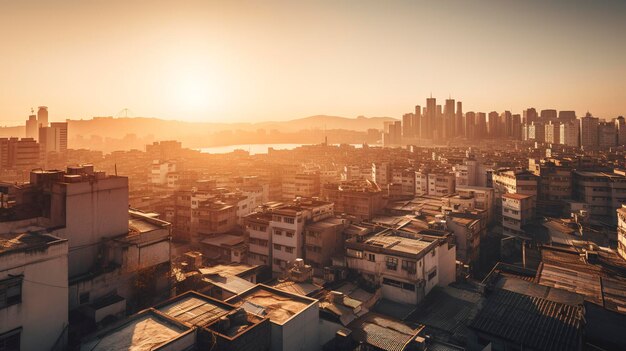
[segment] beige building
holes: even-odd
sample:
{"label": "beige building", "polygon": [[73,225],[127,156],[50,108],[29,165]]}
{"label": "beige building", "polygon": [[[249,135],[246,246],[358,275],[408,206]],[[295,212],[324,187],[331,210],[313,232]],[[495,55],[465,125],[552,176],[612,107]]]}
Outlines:
{"label": "beige building", "polygon": [[64,350],[67,342],[68,308],[68,281],[67,277],[68,261],[68,241],[48,234],[44,228],[33,226],[34,221],[0,222],[0,347],[6,350]]}

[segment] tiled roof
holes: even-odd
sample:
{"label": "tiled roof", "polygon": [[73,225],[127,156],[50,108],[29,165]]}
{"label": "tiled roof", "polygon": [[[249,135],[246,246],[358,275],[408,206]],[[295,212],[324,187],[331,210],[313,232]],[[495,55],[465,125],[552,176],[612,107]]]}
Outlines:
{"label": "tiled roof", "polygon": [[489,295],[482,309],[470,324],[470,328],[508,341],[517,345],[521,345],[525,348],[537,350],[577,350],[582,337],[583,319],[583,307],[579,305],[573,306],[555,302],[540,298],[528,296],[510,291],[498,289]]}

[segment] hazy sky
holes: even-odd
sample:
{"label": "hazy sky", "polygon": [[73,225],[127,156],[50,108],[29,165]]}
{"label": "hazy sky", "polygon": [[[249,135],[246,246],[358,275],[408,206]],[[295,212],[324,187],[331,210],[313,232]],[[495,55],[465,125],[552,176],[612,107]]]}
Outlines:
{"label": "hazy sky", "polygon": [[575,109],[581,116],[587,109],[599,117],[611,118],[626,113],[626,1],[589,0],[397,1],[198,1],[0,0],[0,125],[22,124],[32,106],[49,105],[51,120],[114,115],[127,106],[135,115],[213,122],[280,120],[317,114],[383,116],[399,117],[417,104],[423,105],[428,94],[443,99],[449,95],[463,101],[465,111],[511,110],[518,114],[525,107]]}

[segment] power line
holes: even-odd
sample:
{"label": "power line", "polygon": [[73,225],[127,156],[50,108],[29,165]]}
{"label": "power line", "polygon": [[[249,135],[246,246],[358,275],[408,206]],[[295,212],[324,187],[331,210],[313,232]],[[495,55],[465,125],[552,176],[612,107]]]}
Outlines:
{"label": "power line", "polygon": [[26,279],[23,278],[22,280],[26,282],[29,282],[35,284],[57,288],[68,289],[68,287],[66,286],[60,286],[46,283],[33,281]]}

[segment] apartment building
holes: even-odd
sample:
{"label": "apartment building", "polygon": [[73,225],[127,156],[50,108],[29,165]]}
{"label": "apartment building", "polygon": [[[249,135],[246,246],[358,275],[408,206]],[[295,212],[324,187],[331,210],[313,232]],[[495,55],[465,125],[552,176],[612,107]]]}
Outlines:
{"label": "apartment building", "polygon": [[526,237],[523,226],[531,222],[535,216],[535,196],[512,193],[502,194],[502,220],[503,234],[513,236]]}
{"label": "apartment building", "polygon": [[468,265],[472,271],[479,268],[481,238],[486,237],[487,221],[486,216],[484,216],[478,211],[465,211],[461,212],[451,212],[445,215],[446,229],[452,232],[455,236],[456,252],[456,259],[464,264]]}
{"label": "apartment building", "polygon": [[616,210],[620,208],[621,204],[626,203],[626,176],[618,173],[593,172],[585,171],[573,171],[573,186],[575,199],[582,201],[587,204],[592,218],[599,219],[609,219],[616,223]]}
{"label": "apartment building", "polygon": [[320,176],[319,172],[309,172],[307,173],[301,172],[287,175],[283,177],[282,190],[282,197],[284,201],[290,201],[298,197],[315,197],[320,195]]}
{"label": "apartment building", "polygon": [[344,213],[355,217],[359,220],[369,220],[383,209],[386,201],[383,197],[383,192],[380,188],[377,183],[367,180],[357,180],[355,181],[326,184],[322,190],[322,199],[334,203],[334,209],[335,213]]}
{"label": "apartment building", "polygon": [[455,172],[439,171],[417,171],[415,174],[415,195],[420,195],[443,196],[454,193],[456,188],[455,177]]}
{"label": "apartment building", "polygon": [[344,251],[344,240],[343,231],[349,224],[348,220],[340,218],[330,217],[319,221],[307,224],[304,229],[304,240],[305,248],[303,256],[307,263],[313,267],[315,275],[323,275],[323,268],[331,265],[331,258],[336,255],[342,255]]}
{"label": "apartment building", "polygon": [[16,138],[0,138],[0,170],[27,170],[29,171],[40,166],[40,155],[39,144],[32,138],[24,138],[20,139]]}
{"label": "apartment building", "polygon": [[[461,206],[461,208],[470,210],[473,209],[484,210],[487,214],[487,222],[491,223],[494,219],[495,196],[493,188],[474,186],[460,186],[456,188],[459,201],[470,199],[472,205],[467,207]],[[450,206],[457,203],[455,197],[451,197],[449,201]],[[460,201],[458,205],[461,205]]]}
{"label": "apartment building", "polygon": [[455,281],[455,265],[456,248],[451,234],[441,237],[409,233],[388,229],[376,232],[351,238],[346,241],[346,261],[349,268],[359,273],[364,279],[372,284],[381,288],[382,297],[397,302],[411,304],[419,304],[435,285],[444,286]]}
{"label": "apartment building", "polygon": [[252,213],[244,218],[243,222],[249,243],[249,263],[270,265],[276,275],[283,273],[290,263],[303,256],[305,244],[304,229],[307,224],[323,220],[333,215],[333,203],[329,202],[311,199],[299,199],[292,204],[278,205],[265,208],[261,211]]}
{"label": "apartment building", "polygon": [[176,172],[176,162],[172,161],[164,161],[154,160],[151,165],[149,182],[153,185],[162,186],[174,187],[175,183],[171,182],[171,186],[168,186],[168,179],[170,175]]}
{"label": "apartment building", "polygon": [[561,123],[559,131],[560,135],[560,144],[572,147],[578,147],[580,144],[580,123],[576,120],[564,123]]}
{"label": "apartment building", "polygon": [[0,223],[0,348],[4,350],[64,350],[67,342],[68,308],[68,244],[67,240],[48,234],[44,228],[34,229],[30,221]]}
{"label": "apartment building", "polygon": [[415,179],[416,181],[415,172],[413,169],[405,168],[399,168],[393,168],[391,172],[391,183],[398,186],[399,190],[399,196],[413,196],[415,193]]}

